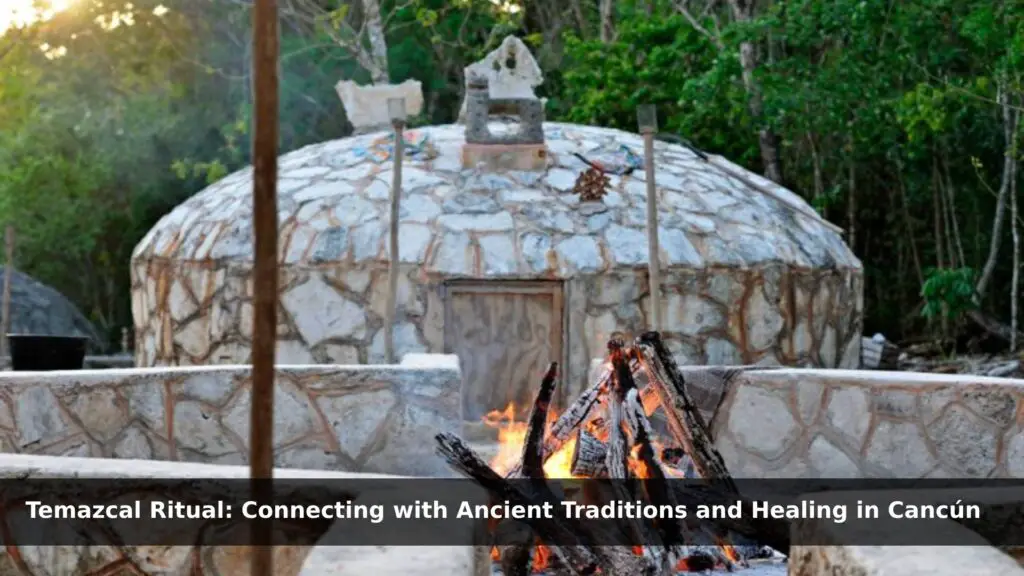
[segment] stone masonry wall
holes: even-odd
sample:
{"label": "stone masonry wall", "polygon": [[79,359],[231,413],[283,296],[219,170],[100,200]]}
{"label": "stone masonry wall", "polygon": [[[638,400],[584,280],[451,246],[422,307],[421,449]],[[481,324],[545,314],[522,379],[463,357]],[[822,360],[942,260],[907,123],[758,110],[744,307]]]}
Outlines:
{"label": "stone masonry wall", "polygon": [[[4,507],[0,512],[0,522],[10,528],[0,549],[0,576],[160,576],[188,574],[192,576],[244,576],[250,574],[251,548],[247,546],[218,546],[207,544],[228,531],[249,530],[245,519],[237,511],[228,519],[213,519],[194,522],[188,536],[176,535],[176,542],[195,542],[194,546],[150,545],[85,545],[96,541],[113,542],[118,535],[131,542],[131,536],[117,531],[136,526],[131,522],[106,522],[96,527],[86,521],[74,524],[81,546],[62,539],[61,546],[41,546],[19,541],[19,537],[31,538],[17,528],[21,511],[16,507]],[[366,573],[367,559],[376,561],[376,574],[394,574],[399,568],[406,576],[422,576],[442,572],[454,576],[473,576],[473,557],[470,546],[438,548],[417,565],[382,557],[374,548],[326,548],[317,545],[318,534],[292,532],[277,539],[288,543],[275,546],[272,573],[276,576],[335,576],[342,574]],[[126,461],[92,458],[60,458],[0,454],[0,473],[9,478],[73,479],[88,478],[135,480],[164,478],[233,480],[244,481],[250,475],[247,467],[204,464]],[[408,489],[408,484],[394,483],[391,476],[287,469],[276,469],[274,478],[332,480],[343,481],[365,480],[356,501],[387,502]],[[147,501],[181,499],[180,493],[161,491],[157,485],[148,493],[139,494],[137,484],[111,484],[109,503],[123,504],[135,500]],[[347,550],[348,558],[340,565],[324,561],[332,550]],[[53,531],[65,529],[63,538],[71,539],[66,520],[54,520]],[[342,521],[331,526],[331,531],[353,525]],[[32,521],[35,530],[51,531],[37,521]],[[362,560],[363,572],[350,571]]]}
{"label": "stone masonry wall", "polygon": [[[858,366],[863,301],[860,270],[799,269],[779,265],[748,269],[722,267],[666,271],[663,311],[665,333],[681,364],[756,364],[854,368]],[[187,263],[148,262],[135,264],[133,296],[137,364],[143,366],[248,363],[252,329],[252,293],[249,268],[233,265],[213,268]],[[356,266],[294,267],[282,269],[279,326],[278,362],[284,364],[343,364],[384,362],[383,321],[386,303],[387,268],[379,263]],[[568,381],[577,388],[584,385],[590,358],[602,356],[608,339],[614,333],[631,335],[645,327],[649,296],[646,270],[577,276],[564,282],[567,321]],[[446,277],[409,266],[399,280],[395,336],[398,353],[444,353],[444,305],[441,287]]]}
{"label": "stone masonry wall", "polygon": [[[250,371],[246,366],[140,369],[39,373],[0,372],[0,443],[4,452],[65,456],[165,460],[225,464],[245,464],[249,453]],[[280,467],[429,476],[451,474],[433,455],[432,437],[440,431],[459,432],[461,423],[459,396],[461,375],[454,357],[409,360],[402,366],[335,366],[277,367],[274,434],[275,464]]]}
{"label": "stone masonry wall", "polygon": [[712,408],[716,397],[722,399],[712,424],[717,444],[733,473],[738,477],[823,478],[889,477],[904,478],[951,478],[1024,477],[1024,380],[894,372],[831,371],[782,369],[744,373],[722,394],[705,396],[704,409]]}

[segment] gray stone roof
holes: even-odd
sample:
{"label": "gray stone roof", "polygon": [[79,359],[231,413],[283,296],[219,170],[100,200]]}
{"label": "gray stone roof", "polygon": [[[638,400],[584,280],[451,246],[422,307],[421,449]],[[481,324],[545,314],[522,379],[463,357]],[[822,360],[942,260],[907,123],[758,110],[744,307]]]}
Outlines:
{"label": "gray stone roof", "polygon": [[[491,172],[461,169],[462,125],[425,127],[405,133],[412,146],[404,166],[400,252],[402,262],[421,264],[426,270],[453,276],[568,277],[578,273],[647,266],[646,189],[642,167],[628,175],[612,176],[603,204],[582,203],[572,190],[578,175],[588,167],[573,153],[607,164],[644,154],[641,136],[617,130],[546,122],[545,135],[550,158],[545,172]],[[742,267],[781,263],[807,268],[860,268],[860,263],[843,241],[836,227],[822,220],[807,203],[793,193],[717,156],[706,162],[684,147],[660,142],[655,147],[662,261],[666,267],[697,268],[720,265]],[[392,172],[386,133],[375,133],[308,146],[280,157],[279,197],[282,263],[296,265],[387,260],[388,194]],[[132,260],[170,259],[178,261],[252,261],[251,167],[227,177],[192,197],[164,217],[136,247]]]}
{"label": "gray stone roof", "polygon": [[[72,302],[55,289],[15,269],[11,275],[11,320],[9,328],[10,333],[64,336],[85,336],[91,339],[91,350],[101,351],[105,345],[97,330]],[[0,287],[2,287],[7,268],[0,266]]]}

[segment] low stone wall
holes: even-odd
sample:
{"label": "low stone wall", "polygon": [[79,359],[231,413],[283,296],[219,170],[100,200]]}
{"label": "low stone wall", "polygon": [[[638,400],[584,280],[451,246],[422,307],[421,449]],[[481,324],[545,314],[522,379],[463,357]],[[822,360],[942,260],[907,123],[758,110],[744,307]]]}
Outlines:
{"label": "low stone wall", "polygon": [[[966,526],[951,520],[929,520],[925,529],[933,543],[956,542],[956,546],[875,546],[850,544],[886,541],[907,541],[908,529],[914,526],[903,521],[863,520],[849,518],[841,525],[829,519],[801,519],[794,522],[792,529],[793,541],[812,542],[816,545],[793,545],[789,560],[789,576],[947,576],[1024,576],[1024,569],[1016,558],[991,546],[987,540]],[[1019,489],[987,489],[975,492],[943,489],[931,490],[917,488],[912,491],[903,491],[881,499],[879,493],[859,492],[822,492],[802,495],[801,499],[821,504],[850,504],[856,501],[911,501],[917,503],[947,503],[961,500],[997,507],[1004,501],[1019,511]],[[1007,526],[1020,524],[1015,518],[1003,518]],[[987,509],[981,518],[988,518]]]}
{"label": "low stone wall", "polygon": [[1024,380],[954,375],[860,371],[779,369],[750,371],[737,378],[725,390],[705,396],[705,408],[714,408],[713,435],[731,470],[739,477],[828,478],[887,477],[908,478],[955,478],[1024,477]]}
{"label": "low stone wall", "polygon": [[[734,476],[745,478],[953,478],[1024,477],[1024,380],[975,376],[898,372],[740,367],[682,367],[692,398],[711,425],[716,444]],[[594,382],[605,361],[592,360],[589,380]],[[735,369],[741,373],[731,378],[721,376]]]}
{"label": "low stone wall", "polygon": [[[16,532],[13,542],[5,538],[5,547],[0,547],[0,574],[17,574],[21,576],[66,576],[75,574],[157,576],[186,573],[195,576],[243,576],[249,574],[250,548],[243,546],[228,547],[212,546],[52,546],[18,545]],[[384,557],[367,548],[324,548],[315,546],[283,545],[275,547],[273,573],[277,576],[317,576],[363,574],[324,560],[338,550],[346,551],[351,565],[370,566],[367,560],[373,560],[374,575],[428,576],[441,573],[457,576],[473,576],[474,550],[471,546],[436,548],[420,554],[430,561],[416,564],[407,562],[408,552],[395,559]],[[204,464],[39,456],[0,454],[0,476],[23,478],[59,478],[146,479],[153,478],[244,479],[249,477],[249,468],[241,466],[221,466]],[[403,489],[387,482],[398,478],[393,476],[289,469],[278,469],[273,473],[277,479],[374,479],[374,485],[367,497],[375,502],[386,501],[388,494]],[[197,523],[195,542],[203,542],[202,534],[225,530],[223,520],[211,520],[209,524]],[[217,524],[217,530],[207,530],[213,522]],[[472,534],[467,534],[466,542],[471,542]],[[235,515],[240,524],[242,515]],[[338,521],[334,526],[346,524]]]}
{"label": "low stone wall", "polygon": [[[0,373],[0,451],[49,455],[240,464],[247,462],[249,435],[251,369],[246,366],[97,370],[39,373],[17,372]],[[458,432],[461,424],[461,373],[455,356],[408,355],[400,366],[277,366],[276,374],[274,438],[275,464],[282,467],[424,476],[450,475],[449,470],[433,454],[433,436],[441,431]]]}

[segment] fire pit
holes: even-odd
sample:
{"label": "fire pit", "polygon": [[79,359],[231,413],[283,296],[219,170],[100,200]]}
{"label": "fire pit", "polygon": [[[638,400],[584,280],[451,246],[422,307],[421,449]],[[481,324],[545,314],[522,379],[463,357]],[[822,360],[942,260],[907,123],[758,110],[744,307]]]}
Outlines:
{"label": "fire pit", "polygon": [[[544,376],[527,421],[516,424],[512,408],[489,419],[492,424],[501,424],[501,450],[489,465],[460,438],[447,433],[437,435],[438,451],[452,468],[483,486],[496,501],[525,506],[553,505],[558,511],[566,498],[591,507],[617,502],[666,510],[682,505],[692,510],[699,504],[740,503],[748,507],[712,441],[704,419],[686,393],[682,375],[658,333],[650,332],[639,337],[631,348],[617,340],[610,341],[607,362],[596,382],[556,417],[550,407],[556,383],[557,365],[553,363]],[[492,559],[505,576],[525,576],[532,573],[575,574],[642,574],[654,576],[719,569],[749,568],[751,559],[765,556],[764,550],[789,553],[789,526],[784,521],[743,518],[696,524],[687,520],[645,515],[616,518],[614,531],[566,515],[491,522]],[[661,441],[650,419],[659,406],[671,441]],[[553,480],[584,480],[576,493]],[[703,483],[669,483],[672,478],[702,478]],[[636,379],[646,375],[647,384],[641,388]],[[614,540],[613,531],[626,537]]]}

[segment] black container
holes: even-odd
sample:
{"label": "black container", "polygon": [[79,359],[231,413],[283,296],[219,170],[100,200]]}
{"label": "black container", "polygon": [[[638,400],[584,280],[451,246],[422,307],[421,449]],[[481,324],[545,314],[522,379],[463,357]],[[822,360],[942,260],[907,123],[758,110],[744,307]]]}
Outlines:
{"label": "black container", "polygon": [[8,334],[8,339],[13,371],[38,371],[81,370],[84,366],[88,338],[77,336],[61,336],[18,334]]}

